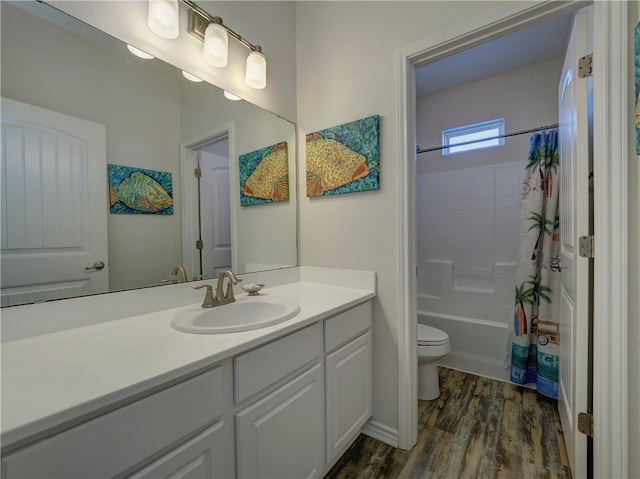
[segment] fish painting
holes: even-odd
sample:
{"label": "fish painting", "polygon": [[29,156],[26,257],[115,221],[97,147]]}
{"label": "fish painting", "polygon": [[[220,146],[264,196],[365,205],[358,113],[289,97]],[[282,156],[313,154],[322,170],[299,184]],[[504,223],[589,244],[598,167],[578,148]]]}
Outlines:
{"label": "fish painting", "polygon": [[335,189],[356,180],[366,177],[369,173],[369,168],[365,156],[348,148],[337,140],[324,138],[318,133],[307,135],[307,163],[306,170],[307,196],[321,196],[323,192]]}
{"label": "fish painting", "polygon": [[109,165],[110,169],[110,175],[109,198],[112,212],[126,212],[122,211],[114,210],[114,206],[121,203],[134,212],[145,213],[161,213],[167,210],[173,206],[173,200],[171,196],[167,191],[157,180],[146,174],[141,170],[134,171],[117,184],[114,177],[118,168],[122,171],[132,170],[127,167],[119,167],[116,165]]}
{"label": "fish painting", "polygon": [[379,116],[373,116],[306,135],[306,180],[307,196],[311,197],[379,189]]}
{"label": "fish painting", "polygon": [[289,196],[289,185],[287,144],[284,142],[273,146],[270,153],[260,161],[253,172],[245,182],[243,192],[245,196],[275,201],[281,201],[288,200]]}

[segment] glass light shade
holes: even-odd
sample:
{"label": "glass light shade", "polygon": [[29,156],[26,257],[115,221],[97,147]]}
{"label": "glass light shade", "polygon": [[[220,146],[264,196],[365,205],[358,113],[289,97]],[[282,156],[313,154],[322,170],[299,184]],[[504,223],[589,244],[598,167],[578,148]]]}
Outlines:
{"label": "glass light shade", "polygon": [[205,30],[205,36],[202,57],[205,62],[210,65],[221,68],[227,66],[228,60],[228,35],[226,29],[218,23],[210,23]]}
{"label": "glass light shade", "polygon": [[140,58],[147,59],[154,59],[155,57],[131,45],[127,44],[127,47],[130,52],[136,56]]}
{"label": "glass light shade", "polygon": [[266,87],[266,57],[259,51],[251,51],[247,59],[246,65],[245,82],[249,87],[256,89],[262,89]]}
{"label": "glass light shade", "polygon": [[193,82],[200,82],[204,81],[200,78],[190,73],[183,70],[182,73],[183,77]]}
{"label": "glass light shade", "polygon": [[178,0],[149,0],[148,19],[148,27],[156,34],[164,38],[171,39],[177,38],[179,34],[179,19]]}
{"label": "glass light shade", "polygon": [[224,97],[232,101],[237,101],[242,100],[242,98],[231,93],[225,90],[223,92]]}

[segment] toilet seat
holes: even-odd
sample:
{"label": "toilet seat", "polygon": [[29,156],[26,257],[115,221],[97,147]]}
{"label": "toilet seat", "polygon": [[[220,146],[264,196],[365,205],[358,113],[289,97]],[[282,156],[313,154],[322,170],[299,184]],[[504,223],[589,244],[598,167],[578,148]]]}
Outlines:
{"label": "toilet seat", "polygon": [[434,346],[447,344],[449,342],[449,338],[447,334],[443,331],[433,327],[419,323],[417,333],[418,346]]}

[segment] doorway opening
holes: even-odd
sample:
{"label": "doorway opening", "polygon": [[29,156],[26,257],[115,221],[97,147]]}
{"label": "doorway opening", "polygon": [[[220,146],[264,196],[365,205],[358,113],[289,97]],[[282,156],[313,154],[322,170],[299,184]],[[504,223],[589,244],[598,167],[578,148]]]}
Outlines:
{"label": "doorway opening", "polygon": [[[538,385],[538,391],[559,400],[560,416],[571,466],[578,477],[587,474],[586,437],[575,428],[573,417],[588,410],[588,375],[583,365],[589,363],[588,336],[588,287],[573,271],[590,269],[575,253],[578,235],[588,235],[587,196],[580,202],[577,194],[587,192],[588,173],[582,174],[576,159],[565,153],[579,150],[588,164],[587,140],[587,86],[591,80],[577,78],[578,59],[588,53],[588,9],[556,16],[416,69],[416,92],[427,92],[416,99],[416,138],[430,146],[450,128],[491,118],[500,118],[511,133],[502,146],[444,156],[445,150],[419,149],[416,171],[416,232],[428,232],[417,236],[417,322],[441,329],[450,336],[452,350],[439,364],[505,381]],[[562,144],[577,144],[560,155],[538,156],[548,148],[532,150],[527,132],[560,122]],[[558,101],[558,92],[565,80],[575,88],[571,102]],[[555,215],[559,196],[562,212],[557,220],[544,218],[543,197]],[[552,270],[547,265],[557,248],[565,269]],[[553,341],[540,342],[543,323],[556,331]],[[541,183],[524,192],[522,178],[529,167],[531,180]],[[519,327],[514,328],[514,291],[517,285]],[[578,41],[572,31],[579,23],[581,27]],[[430,80],[442,85],[441,89],[430,88]],[[556,141],[544,144],[557,152]],[[539,44],[542,37],[550,43],[545,47]],[[532,292],[530,298],[523,297],[525,289]],[[531,223],[534,214],[543,222]],[[547,129],[556,139],[557,129]],[[575,139],[567,131],[578,132]],[[475,62],[479,68],[467,68]]]}
{"label": "doorway opening", "polygon": [[[594,81],[594,171],[600,200],[594,206],[595,233],[600,240],[596,243],[595,286],[598,295],[594,310],[594,351],[598,358],[594,365],[594,407],[599,413],[594,416],[595,434],[600,440],[594,444],[594,475],[616,474],[624,476],[628,463],[628,440],[625,414],[628,402],[626,378],[628,370],[626,352],[628,320],[627,301],[628,281],[627,274],[627,203],[628,133],[625,127],[628,93],[626,55],[628,41],[627,5],[613,2],[595,2],[594,7],[594,53],[602,60],[593,67]],[[402,448],[411,448],[417,437],[417,357],[415,292],[416,288],[415,195],[416,143],[415,138],[416,66],[439,59],[532,24],[572,11],[586,4],[552,2],[530,6],[512,3],[493,10],[490,18],[481,16],[398,50],[398,93],[400,142],[397,156],[408,160],[399,164],[399,191],[403,192],[400,198],[399,261],[400,265],[398,314],[400,318],[398,358],[400,375],[398,444]],[[610,371],[620,371],[614,377]]]}
{"label": "doorway opening", "polygon": [[204,279],[217,277],[222,270],[233,270],[232,230],[230,191],[230,134],[228,128],[183,146],[182,157],[183,203],[183,261],[188,272],[193,272],[194,279]]}

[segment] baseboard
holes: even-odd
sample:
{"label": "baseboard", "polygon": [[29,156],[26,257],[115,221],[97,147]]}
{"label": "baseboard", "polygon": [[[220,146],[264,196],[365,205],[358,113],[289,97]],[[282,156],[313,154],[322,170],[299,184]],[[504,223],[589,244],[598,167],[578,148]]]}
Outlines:
{"label": "baseboard", "polygon": [[362,428],[362,433],[372,438],[380,441],[393,447],[397,448],[399,443],[399,435],[397,429],[394,429],[377,422],[369,420]]}

